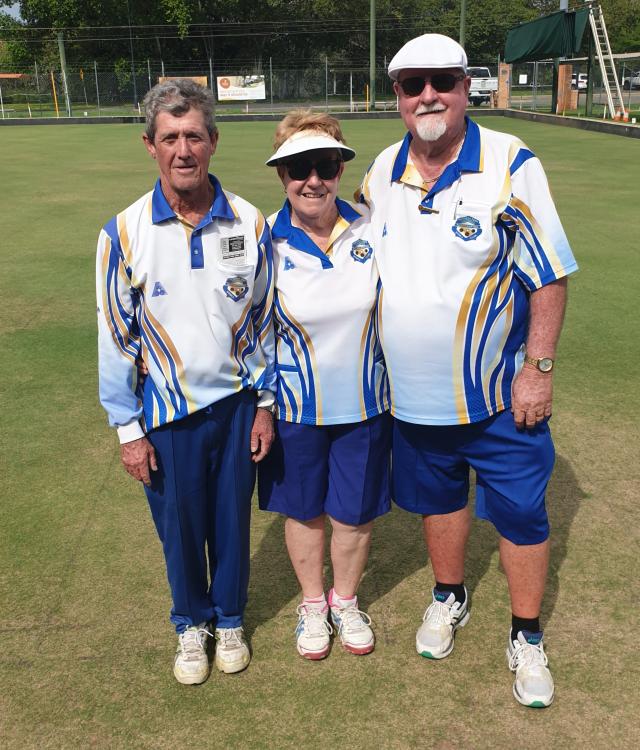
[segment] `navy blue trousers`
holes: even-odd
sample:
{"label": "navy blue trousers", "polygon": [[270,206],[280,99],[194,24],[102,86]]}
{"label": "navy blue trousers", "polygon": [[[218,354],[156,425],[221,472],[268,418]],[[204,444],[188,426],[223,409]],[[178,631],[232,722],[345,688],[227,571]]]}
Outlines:
{"label": "navy blue trousers", "polygon": [[255,482],[255,464],[251,461],[250,434],[256,410],[256,397],[253,391],[243,390],[185,418],[152,430],[147,436],[156,451],[158,471],[153,473],[152,487],[145,489],[156,528],[162,543],[173,601],[170,618],[179,633],[193,625],[213,621],[216,627],[236,627],[241,625],[246,604],[249,574],[249,540],[251,501]]}

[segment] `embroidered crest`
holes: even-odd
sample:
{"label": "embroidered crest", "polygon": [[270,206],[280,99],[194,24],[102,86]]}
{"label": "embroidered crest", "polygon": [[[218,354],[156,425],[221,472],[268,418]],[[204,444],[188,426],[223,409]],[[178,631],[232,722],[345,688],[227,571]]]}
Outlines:
{"label": "embroidered crest", "polygon": [[456,236],[460,237],[462,240],[467,241],[475,239],[482,233],[482,229],[479,220],[470,216],[465,216],[457,218],[452,228],[452,230]]}
{"label": "embroidered crest", "polygon": [[354,260],[358,262],[364,263],[371,257],[373,250],[368,241],[362,240],[356,240],[352,245],[351,253],[350,253]]}
{"label": "embroidered crest", "polygon": [[246,280],[240,276],[228,277],[223,287],[223,289],[227,297],[235,301],[239,301],[245,297],[248,291],[248,285]]}
{"label": "embroidered crest", "polygon": [[167,295],[167,293],[165,289],[160,281],[156,281],[153,288],[152,297],[155,297]]}
{"label": "embroidered crest", "polygon": [[296,267],[292,260],[291,260],[289,256],[285,256],[284,261],[283,270],[286,271],[293,269]]}

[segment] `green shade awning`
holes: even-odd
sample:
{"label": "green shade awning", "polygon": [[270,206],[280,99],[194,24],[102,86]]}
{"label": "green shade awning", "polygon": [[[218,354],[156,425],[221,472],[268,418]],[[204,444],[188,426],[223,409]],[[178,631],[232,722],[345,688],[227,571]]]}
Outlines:
{"label": "green shade awning", "polygon": [[505,62],[510,63],[547,59],[561,57],[572,57],[580,51],[584,32],[588,21],[589,9],[585,8],[572,12],[558,11],[530,22],[522,24],[512,29],[508,33],[505,46]]}

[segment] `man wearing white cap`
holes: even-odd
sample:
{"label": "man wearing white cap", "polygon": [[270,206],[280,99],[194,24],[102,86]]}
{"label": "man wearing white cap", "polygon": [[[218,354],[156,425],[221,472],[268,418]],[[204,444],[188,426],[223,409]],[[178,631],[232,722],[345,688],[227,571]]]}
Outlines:
{"label": "man wearing white cap", "polygon": [[553,701],[554,687],[544,650],[539,617],[548,564],[549,548],[545,493],[554,462],[554,449],[547,423],[551,414],[553,365],[565,307],[567,275],[578,270],[549,192],[542,165],[518,138],[482,128],[465,116],[470,81],[465,51],[457,42],[438,34],[427,34],[407,42],[388,65],[408,135],[379,155],[364,178],[360,198],[372,207],[378,241],[377,260],[383,288],[381,338],[389,375],[394,422],[392,495],[399,506],[421,515],[436,583],[416,639],[417,651],[426,658],[441,659],[452,653],[455,630],[468,622],[469,604],[464,581],[464,556],[471,521],[468,509],[469,468],[476,470],[476,515],[493,523],[500,535],[500,554],[511,596],[512,623],[507,650],[509,668],[515,672],[514,695],[524,705],[543,708]]}

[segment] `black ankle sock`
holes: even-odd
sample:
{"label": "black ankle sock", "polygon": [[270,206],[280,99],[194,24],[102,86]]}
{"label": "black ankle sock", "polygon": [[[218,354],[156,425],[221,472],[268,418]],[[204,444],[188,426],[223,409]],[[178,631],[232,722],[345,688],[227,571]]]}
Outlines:
{"label": "black ankle sock", "polygon": [[540,632],[540,628],[539,617],[529,619],[525,618],[521,618],[512,614],[511,639],[516,641],[518,632],[524,630],[534,633]]}
{"label": "black ankle sock", "polygon": [[456,584],[450,584],[437,581],[436,582],[434,589],[439,592],[451,592],[455,595],[455,600],[460,603],[464,603],[466,598],[465,593],[464,583]]}

